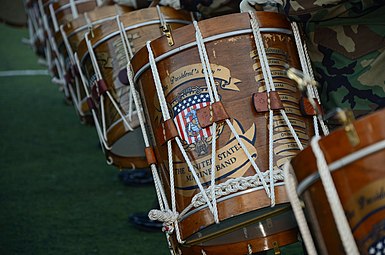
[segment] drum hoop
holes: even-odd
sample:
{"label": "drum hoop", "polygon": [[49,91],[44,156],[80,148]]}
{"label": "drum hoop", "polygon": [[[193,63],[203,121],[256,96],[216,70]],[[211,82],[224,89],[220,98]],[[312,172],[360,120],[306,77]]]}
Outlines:
{"label": "drum hoop", "polygon": [[[351,154],[341,158],[338,160],[328,165],[329,171],[332,172],[338,170],[343,167],[363,158],[364,157],[382,150],[385,149],[385,139],[381,141],[371,145],[365,147]],[[303,180],[297,187],[297,192],[298,196],[301,196],[305,191],[310,186],[320,179],[320,175],[319,175],[318,171],[303,179]]]}
{"label": "drum hoop", "polygon": [[232,232],[233,231],[239,229],[243,227],[249,226],[257,222],[260,222],[264,220],[286,212],[290,212],[290,206],[285,206],[287,207],[282,207],[277,209],[277,210],[264,215],[261,215],[257,217],[233,226],[229,228],[225,229],[224,229],[218,233],[211,233],[207,235],[203,236],[192,241],[188,241],[186,240],[184,244],[187,245],[198,245],[202,243],[222,236]]}
{"label": "drum hoop", "polygon": [[[162,22],[159,20],[151,20],[149,21],[148,21],[133,25],[125,27],[124,30],[127,31],[141,27],[149,25],[158,24]],[[109,34],[102,38],[94,44],[92,45],[93,49],[95,49],[101,44],[115,36],[116,36],[121,33],[119,32],[121,31],[116,31],[114,32]],[[166,19],[165,21],[168,23],[174,23],[185,24],[187,25],[192,23],[190,22],[185,20],[173,19]],[[88,56],[89,52],[87,50],[84,55],[81,59],[80,63],[83,64],[84,61],[87,56]]]}
{"label": "drum hoop", "polygon": [[[230,199],[231,199],[238,196],[243,195],[254,192],[260,190],[261,190],[265,187],[262,186],[257,187],[253,188],[252,188],[242,191],[234,193],[231,194],[217,199],[217,203]],[[191,210],[178,219],[179,223],[180,222],[194,214],[199,211],[204,209],[208,207],[207,204],[205,204],[203,205],[198,207],[192,210]],[[285,184],[284,182],[277,182],[279,183],[275,183],[274,186],[281,186]]]}
{"label": "drum hoop", "polygon": [[[81,26],[72,31],[67,37],[68,37],[68,39],[75,35],[75,34],[79,32],[87,29],[88,27],[88,25],[85,25]],[[91,25],[97,25],[106,21],[107,21],[111,20],[116,19],[116,15],[113,16],[91,22]]]}
{"label": "drum hoop", "polygon": [[[241,30],[233,31],[215,35],[204,38],[203,37],[203,42],[205,43],[220,39],[237,35],[247,34],[252,33],[252,29],[243,29]],[[179,47],[169,51],[155,58],[156,63],[162,60],[179,52],[195,46],[198,44],[195,40],[194,42],[188,43]],[[260,28],[261,33],[262,32],[273,32],[286,34],[291,35],[292,31],[288,29],[280,28]],[[137,72],[134,77],[134,83],[136,83],[139,78],[139,76],[149,68],[150,64],[148,63],[141,67]]]}
{"label": "drum hoop", "polygon": [[[116,126],[121,124],[122,125],[124,126],[126,124],[124,124],[122,119],[120,118],[118,119],[110,125],[106,131],[108,133]],[[133,111],[132,115],[134,116],[138,114],[138,113],[137,109],[136,111]],[[128,118],[129,114],[128,113],[123,117]],[[136,129],[136,127],[133,127],[133,129]]]}
{"label": "drum hoop", "polygon": [[[56,14],[61,11],[67,8],[72,4],[68,3],[67,4],[60,6],[56,11],[55,9],[55,14]],[[75,5],[81,4],[89,2],[95,2],[92,0],[77,0],[75,3]]]}

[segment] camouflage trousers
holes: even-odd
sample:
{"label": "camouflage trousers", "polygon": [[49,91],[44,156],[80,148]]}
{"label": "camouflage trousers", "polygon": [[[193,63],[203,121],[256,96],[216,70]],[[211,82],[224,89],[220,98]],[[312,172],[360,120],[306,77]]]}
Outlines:
{"label": "camouflage trousers", "polygon": [[381,49],[371,53],[354,61],[348,60],[343,56],[329,49],[322,46],[318,46],[319,52],[323,54],[323,58],[322,62],[315,62],[314,66],[317,77],[320,84],[320,93],[321,101],[325,110],[329,111],[336,107],[352,109],[357,117],[379,109],[385,107],[385,50]]}
{"label": "camouflage trousers", "polygon": [[319,91],[322,105],[325,111],[329,112],[338,107],[340,108],[353,110],[354,114],[356,118],[385,107],[385,46],[353,60],[329,48],[322,45],[309,42],[309,53],[310,57],[313,61],[313,66],[316,79],[320,84]]}

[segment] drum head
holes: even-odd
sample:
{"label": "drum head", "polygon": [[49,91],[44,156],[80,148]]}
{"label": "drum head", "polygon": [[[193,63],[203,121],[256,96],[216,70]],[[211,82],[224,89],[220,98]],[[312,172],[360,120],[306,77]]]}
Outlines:
{"label": "drum head", "polygon": [[[186,244],[188,245],[192,243],[202,246],[206,246],[223,245],[229,243],[229,239],[233,243],[244,242],[256,238],[262,238],[269,236],[288,230],[296,228],[297,224],[290,206],[287,202],[286,204],[281,204],[274,207],[267,207],[235,217],[226,220],[218,224],[214,224],[198,232],[186,239]],[[200,238],[204,236],[206,240],[199,243]],[[216,235],[217,232],[227,233],[223,235]]]}
{"label": "drum head", "polygon": [[14,26],[19,26],[19,27],[28,25],[27,24],[27,15],[26,15],[24,6],[22,1],[8,0],[4,0],[0,3],[2,4],[2,8],[0,8],[0,21],[6,24]]}

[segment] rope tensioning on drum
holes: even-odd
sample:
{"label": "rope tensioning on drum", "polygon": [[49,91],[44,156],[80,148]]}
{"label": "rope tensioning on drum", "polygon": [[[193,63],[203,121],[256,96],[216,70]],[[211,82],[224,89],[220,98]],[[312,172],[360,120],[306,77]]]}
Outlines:
{"label": "rope tensioning on drum", "polygon": [[311,255],[317,255],[313,239],[303,211],[301,206],[301,202],[297,195],[296,190],[297,183],[292,173],[292,167],[289,161],[284,164],[284,175],[286,192],[292,207],[294,215],[301,233],[301,236],[303,240],[308,254]]}
{"label": "rope tensioning on drum", "polygon": [[52,60],[52,54],[51,49],[55,54],[56,56],[53,61],[56,67],[59,76],[59,80],[56,79],[56,77],[53,77],[52,82],[63,86],[65,95],[67,97],[69,97],[69,93],[68,86],[64,78],[64,62],[61,55],[58,50],[55,40],[52,34],[52,32],[49,26],[47,17],[44,11],[44,8],[41,0],[39,0],[39,6],[45,30],[47,36],[46,41],[47,44],[46,49],[46,53],[48,64],[48,66],[51,72],[53,67]]}
{"label": "rope tensioning on drum", "polygon": [[109,99],[120,116],[123,122],[128,129],[130,131],[134,131],[133,127],[129,124],[126,118],[130,120],[132,119],[132,114],[136,114],[136,112],[132,112],[127,114],[127,116],[124,115],[121,110],[116,101],[113,97],[109,91],[105,82],[103,79],[99,66],[96,59],[95,53],[94,53],[92,45],[88,37],[89,32],[88,31],[85,35],[87,45],[89,53],[92,63],[92,65],[95,71],[97,82],[96,80],[97,85],[97,89],[99,89],[98,93],[99,91],[101,101],[100,105],[101,105],[102,118],[103,128],[105,137],[106,139],[106,129],[104,107],[104,94],[106,94]]}
{"label": "rope tensioning on drum", "polygon": [[263,38],[261,34],[259,25],[254,13],[250,11],[249,14],[250,18],[250,22],[252,29],[257,50],[261,66],[263,77],[265,82],[266,90],[268,98],[269,120],[269,163],[270,181],[272,196],[274,196],[274,183],[272,179],[273,173],[273,156],[274,158],[273,147],[273,110],[279,110],[279,111],[296,143],[299,149],[303,151],[303,146],[299,139],[297,134],[292,125],[289,119],[283,106],[281,107],[275,107],[275,109],[272,109],[271,96],[278,92],[276,92],[268,61],[265,49]]}
{"label": "rope tensioning on drum", "polygon": [[[339,234],[346,254],[358,255],[359,252],[350,227],[340,200],[327,163],[323,152],[320,147],[319,143],[320,137],[313,137],[311,144],[312,149],[315,157],[318,170],[325,192]],[[293,170],[291,164],[288,162],[285,166],[285,181],[287,182],[286,187],[289,199],[293,209],[295,217],[298,223],[306,248],[310,255],[315,255],[317,254],[313,240],[303,211],[296,190],[297,184],[294,177],[291,173]]]}
{"label": "rope tensioning on drum", "polygon": [[[309,57],[306,44],[301,40],[299,31],[298,26],[295,22],[292,22],[291,25],[293,32],[301,65],[301,67],[305,76],[304,79],[315,80],[314,74],[311,65],[310,57]],[[315,108],[315,113],[313,117],[314,126],[315,130],[315,136],[319,136],[318,126],[317,122],[317,118],[320,125],[322,129],[324,135],[328,135],[329,131],[323,120],[321,115],[317,111],[319,109]],[[315,104],[320,104],[321,102],[317,89],[315,87],[308,84],[307,89],[308,100],[312,101],[313,108]],[[313,102],[315,98],[318,102]]]}
{"label": "rope tensioning on drum", "polygon": [[350,227],[340,200],[335,186],[329,169],[325,158],[324,154],[319,145],[320,137],[314,137],[311,142],[311,147],[315,156],[318,169],[323,186],[332,212],[334,217],[335,222],[343,244],[346,254],[358,255],[359,254],[357,246],[352,233]]}
{"label": "rope tensioning on drum", "polygon": [[[131,63],[131,59],[133,56],[133,52],[129,41],[123,25],[119,18],[119,14],[116,17],[121,37],[122,43],[124,49],[127,62],[126,70],[129,83],[132,94],[133,99],[136,108],[144,142],[146,148],[151,148],[145,125],[145,122],[142,110],[140,109],[142,108],[135,87],[133,79],[133,73]],[[161,210],[169,210],[166,197],[161,185],[155,185],[156,187],[158,199],[160,206]],[[151,163],[150,166],[153,173],[154,179],[156,179],[155,184],[160,184],[160,179],[158,175],[155,163]],[[164,203],[160,202],[164,200]]]}
{"label": "rope tensioning on drum", "polygon": [[52,75],[53,75],[52,70],[53,66],[52,59],[51,45],[50,40],[51,34],[46,15],[44,11],[42,0],[39,0],[38,2],[38,6],[42,23],[44,38],[44,40],[46,44],[45,50],[45,54],[49,70],[50,70],[51,74]]}
{"label": "rope tensioning on drum", "polygon": [[74,0],[70,0],[70,7],[72,15],[72,18],[75,19],[79,17],[79,16],[76,4]]}
{"label": "rope tensioning on drum", "polygon": [[[124,48],[125,52],[126,59],[130,59],[134,56],[133,51],[129,41],[125,32],[124,26],[122,22],[120,20],[119,15],[117,15],[116,18],[118,26],[121,36],[122,43]],[[132,118],[131,117],[133,113],[133,95],[134,91],[133,91],[130,86],[129,97],[129,107],[128,112],[129,120],[131,121]],[[139,110],[141,109],[136,107],[137,111],[141,111]]]}
{"label": "rope tensioning on drum", "polygon": [[[132,97],[135,104],[145,146],[145,150],[147,159],[151,169],[154,181],[156,193],[160,209],[163,213],[161,217],[163,217],[161,222],[165,222],[164,231],[166,238],[169,243],[171,254],[175,254],[171,247],[170,235],[173,231],[173,227],[172,224],[176,222],[179,215],[170,210],[165,192],[162,186],[161,182],[156,165],[156,162],[153,150],[150,144],[145,125],[145,121],[140,100],[138,94],[135,89],[132,66],[131,65],[131,60],[133,53],[126,33],[123,25],[119,19],[117,15],[117,19],[123,47],[124,47],[127,64],[126,70],[130,88],[132,92]],[[153,210],[149,212],[149,218],[159,217],[158,216],[156,211]],[[152,156],[148,156],[149,153]],[[179,229],[176,231],[179,232]]]}
{"label": "rope tensioning on drum", "polygon": [[54,31],[57,32],[59,31],[59,27],[57,18],[53,7],[53,3],[51,3],[50,2],[49,7],[50,12],[52,23],[53,21]]}
{"label": "rope tensioning on drum", "polygon": [[[149,61],[154,80],[157,93],[159,101],[164,122],[171,121],[170,115],[168,109],[167,103],[163,91],[162,86],[151,47],[150,42],[146,44],[149,56]],[[204,188],[200,182],[196,172],[187,154],[184,149],[179,137],[175,135],[174,139],[187,164],[188,167],[192,174],[194,179],[198,186],[199,190],[204,191]],[[173,171],[172,156],[170,158],[170,154],[172,155],[172,150],[171,146],[172,141],[171,138],[168,142],[168,153],[170,161],[169,162],[169,166],[170,178],[174,177],[173,176]],[[202,193],[211,212],[213,212],[213,207],[206,193]],[[175,187],[171,185],[171,194],[172,202],[175,203]],[[177,238],[179,243],[185,242],[181,240],[179,231],[178,230],[178,224],[175,224]],[[173,211],[176,214],[176,205],[172,203]],[[159,211],[157,217],[164,212]]]}
{"label": "rope tensioning on drum", "polygon": [[[158,96],[163,114],[165,119],[169,119],[169,115],[167,110],[167,106],[162,89],[160,82],[159,76],[157,73],[155,62],[150,45],[148,42],[147,46],[149,54],[149,58],[151,69],[153,73],[154,78],[157,89]],[[216,90],[215,84],[212,76],[208,79],[207,74],[212,75],[212,73],[209,66],[207,54],[205,60],[205,52],[201,46],[203,45],[203,37],[202,39],[198,39],[198,47],[202,61],[202,64],[205,75],[206,82],[209,86],[213,89],[214,93],[210,92],[210,87],[209,88],[209,93],[212,101],[215,96]],[[199,187],[201,191],[200,195],[204,198],[205,204],[206,202],[210,209],[211,210],[210,206],[211,204],[207,196],[208,191],[213,191],[212,187],[207,189],[208,190],[203,191],[199,186],[201,185],[198,179],[194,177]],[[231,130],[237,138],[241,146],[245,151],[246,154],[249,154],[247,150],[240,139],[234,128],[231,129],[232,125],[230,121],[226,119],[226,122],[229,126]],[[266,184],[265,178],[262,177],[261,173],[259,177],[260,182],[265,188],[267,194],[270,195],[269,190]],[[249,159],[254,167],[259,170],[250,154]],[[273,174],[271,169],[269,181],[273,183],[274,181]],[[179,147],[182,153],[185,154],[183,147],[178,144]],[[216,192],[212,192],[211,197],[217,197]],[[187,164],[191,163],[188,158],[184,156]],[[245,178],[239,178],[233,181],[240,181]],[[179,137],[174,138],[178,143]],[[194,174],[194,169],[190,169],[190,171]],[[197,39],[200,33],[197,30]],[[215,165],[215,161],[213,159],[213,165]],[[220,99],[216,93],[217,98],[215,99]],[[210,83],[215,85],[211,87]],[[283,180],[282,176],[279,180]],[[271,203],[274,204],[274,199]],[[277,173],[282,172],[283,171],[278,171]],[[216,132],[211,132],[214,134]],[[234,192],[233,190],[229,192]],[[185,212],[183,210],[182,214]],[[198,28],[196,24],[196,28]],[[278,180],[278,178],[275,179]]]}
{"label": "rope tensioning on drum", "polygon": [[37,26],[37,22],[34,13],[34,9],[30,8],[27,9],[28,21],[29,40],[29,43],[34,51],[36,51],[36,46],[35,42],[38,40],[42,41],[43,39],[42,34],[43,36],[42,30],[41,28]]}
{"label": "rope tensioning on drum", "polygon": [[75,62],[74,58],[74,54],[71,46],[68,40],[67,34],[65,33],[64,29],[64,25],[61,25],[59,29],[60,32],[62,36],[64,44],[66,48],[67,52],[71,65],[71,69],[75,84],[76,88],[76,94],[71,85],[69,88],[73,102],[75,103],[75,106],[79,115],[83,117],[85,115],[80,105],[81,100],[80,95],[80,87],[79,83],[80,83],[77,75],[76,72],[78,69]]}
{"label": "rope tensioning on drum", "polygon": [[93,117],[99,140],[100,141],[102,150],[111,150],[111,148],[107,143],[106,138],[105,140],[97,117],[95,104],[88,90],[87,83],[80,65],[80,62],[78,58],[77,53],[75,53],[74,56],[75,60],[82,82],[86,95],[87,99],[87,103],[91,111]]}
{"label": "rope tensioning on drum", "polygon": [[[121,119],[129,131],[134,131],[133,127],[129,124],[126,118],[132,119],[131,118],[130,114],[124,115],[113,97],[109,91],[105,82],[103,79],[101,72],[96,59],[95,53],[94,53],[92,45],[88,37],[89,33],[88,31],[85,35],[85,39],[89,53],[92,64],[93,67],[95,72],[96,78],[96,84],[100,98],[101,116],[102,120],[103,134],[104,139],[107,141],[106,129],[104,103],[104,95],[107,95],[114,107],[120,116]],[[136,112],[132,112],[132,114],[136,114]]]}

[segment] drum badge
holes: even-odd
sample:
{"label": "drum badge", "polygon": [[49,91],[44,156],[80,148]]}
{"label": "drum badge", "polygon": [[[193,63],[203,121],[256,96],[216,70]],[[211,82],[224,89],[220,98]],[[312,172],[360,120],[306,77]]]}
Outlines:
{"label": "drum badge", "polygon": [[174,121],[177,125],[177,127],[182,139],[189,145],[191,144],[195,144],[195,150],[198,155],[204,155],[209,152],[207,138],[212,135],[210,127],[202,128],[199,124],[198,119],[196,113],[197,110],[210,104],[209,99],[209,94],[205,93],[195,94],[190,95],[182,100],[173,108],[174,112]]}

